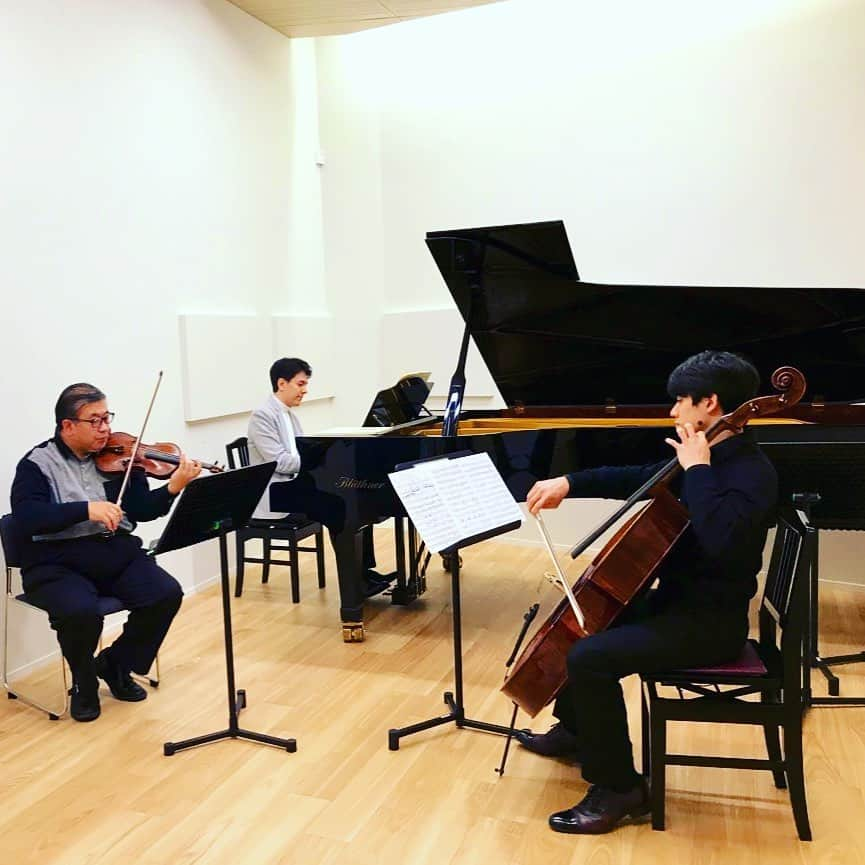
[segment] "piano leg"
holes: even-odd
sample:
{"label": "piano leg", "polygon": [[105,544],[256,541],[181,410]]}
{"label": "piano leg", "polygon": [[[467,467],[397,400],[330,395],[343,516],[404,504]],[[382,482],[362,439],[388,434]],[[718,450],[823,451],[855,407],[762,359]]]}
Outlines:
{"label": "piano leg", "polygon": [[364,601],[363,576],[362,535],[352,528],[347,526],[338,532],[330,530],[331,541],[336,559],[340,596],[340,613],[344,643],[364,642],[363,605]]}

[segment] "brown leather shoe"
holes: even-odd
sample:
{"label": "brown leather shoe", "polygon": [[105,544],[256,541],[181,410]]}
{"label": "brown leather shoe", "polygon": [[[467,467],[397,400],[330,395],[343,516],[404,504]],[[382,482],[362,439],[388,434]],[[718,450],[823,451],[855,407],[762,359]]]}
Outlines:
{"label": "brown leather shoe", "polygon": [[618,793],[610,789],[595,785],[591,786],[583,800],[570,809],[555,813],[549,817],[549,825],[556,832],[576,834],[601,834],[609,832],[626,819],[636,820],[650,814],[650,806],[648,790],[645,781],[641,780],[636,786],[626,793]]}
{"label": "brown leather shoe", "polygon": [[537,734],[529,730],[520,730],[515,733],[515,737],[520,744],[527,749],[542,756],[555,757],[570,757],[580,763],[580,757],[577,736],[565,728],[563,724],[557,723],[546,732]]}

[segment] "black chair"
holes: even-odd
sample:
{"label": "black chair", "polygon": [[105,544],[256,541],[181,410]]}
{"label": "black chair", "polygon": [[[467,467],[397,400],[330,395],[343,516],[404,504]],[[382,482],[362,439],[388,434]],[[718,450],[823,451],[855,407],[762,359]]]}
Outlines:
{"label": "black chair", "polygon": [[[10,608],[35,613],[47,624],[48,618],[45,610],[29,602],[25,593],[16,591],[15,585],[20,563],[20,557],[16,542],[12,514],[6,514],[0,520],[0,538],[4,557],[6,576],[6,595],[4,607],[3,638],[4,642],[2,680],[8,699],[19,699],[26,704],[45,712],[51,720],[57,720],[69,711],[69,685],[64,658],[60,654],[60,662],[63,690],[56,706],[47,706],[17,685],[13,686],[9,680],[9,654]],[[127,608],[120,599],[112,596],[105,596],[98,599],[99,612],[103,617],[123,611]],[[154,664],[154,676],[141,677],[153,687],[158,687],[160,674],[158,655]]]}
{"label": "black chair", "polygon": [[[840,697],[840,681],[832,667],[865,662],[865,651],[835,656],[822,656],[819,647],[819,533],[821,529],[832,530],[852,530],[865,531],[865,525],[862,516],[844,519],[814,516],[824,498],[820,493],[807,492],[792,494],[793,505],[802,509],[814,529],[811,567],[808,635],[806,639],[806,652],[804,692],[806,706],[829,706],[834,705],[865,706],[865,695]],[[826,677],[829,696],[814,696],[811,687],[811,669],[819,670]],[[856,495],[861,491],[862,471],[856,472],[847,464],[848,495]],[[832,496],[838,496],[833,488]],[[862,497],[858,501],[861,509]]]}
{"label": "black chair", "polygon": [[[299,513],[282,520],[251,519],[246,526],[237,529],[235,533],[236,551],[236,567],[235,598],[242,595],[245,563],[262,564],[262,583],[268,583],[271,565],[287,565],[290,569],[292,603],[299,603],[300,599],[298,554],[303,551],[316,553],[318,582],[319,588],[325,588],[324,547],[323,530],[321,524],[308,519]],[[225,445],[229,469],[249,466],[248,439],[244,435]],[[261,539],[263,547],[263,558],[245,556],[244,551],[246,540]],[[289,553],[289,559],[276,559],[271,555],[274,550]],[[311,537],[315,538],[313,546],[300,546],[299,542]],[[283,541],[288,543],[278,544],[273,541]]]}
{"label": "black chair", "polygon": [[[803,643],[807,633],[808,589],[813,529],[803,514],[797,510],[779,518],[759,614],[759,639],[748,641],[737,661],[713,667],[642,675],[643,772],[650,777],[652,828],[662,831],[665,820],[665,777],[667,765],[718,767],[771,771],[777,788],[788,788],[796,827],[800,840],[811,840],[804,781],[802,744],[803,694]],[[769,759],[674,754],[667,751],[666,726],[668,721],[685,721],[762,726]],[[678,696],[660,696],[658,686],[672,686],[678,690]],[[746,699],[749,695],[759,695],[759,702]],[[778,734],[783,729],[783,748]]]}

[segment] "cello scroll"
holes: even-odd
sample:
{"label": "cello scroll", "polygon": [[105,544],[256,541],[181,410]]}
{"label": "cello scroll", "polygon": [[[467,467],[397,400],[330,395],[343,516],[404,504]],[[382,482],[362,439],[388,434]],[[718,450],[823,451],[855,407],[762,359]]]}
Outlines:
{"label": "cello scroll", "polygon": [[720,418],[707,433],[708,440],[724,429],[739,434],[750,420],[774,414],[798,404],[804,395],[806,388],[806,381],[802,372],[790,365],[776,369],[771,378],[771,384],[778,394],[754,398],[745,402],[732,412]]}

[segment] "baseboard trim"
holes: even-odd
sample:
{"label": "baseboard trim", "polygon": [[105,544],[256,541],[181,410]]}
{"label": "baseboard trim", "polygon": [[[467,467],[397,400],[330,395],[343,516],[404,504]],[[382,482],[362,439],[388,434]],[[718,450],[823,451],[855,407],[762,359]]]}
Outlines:
{"label": "baseboard trim", "polygon": [[[14,677],[18,677],[27,675],[51,664],[59,663],[60,653],[59,646],[52,651],[48,653],[8,671],[8,676],[10,680]],[[214,575],[206,580],[184,589],[184,596],[193,596],[219,582],[219,575]],[[124,621],[122,612],[111,615],[107,626],[102,630],[105,635],[112,636],[120,632]]]}

